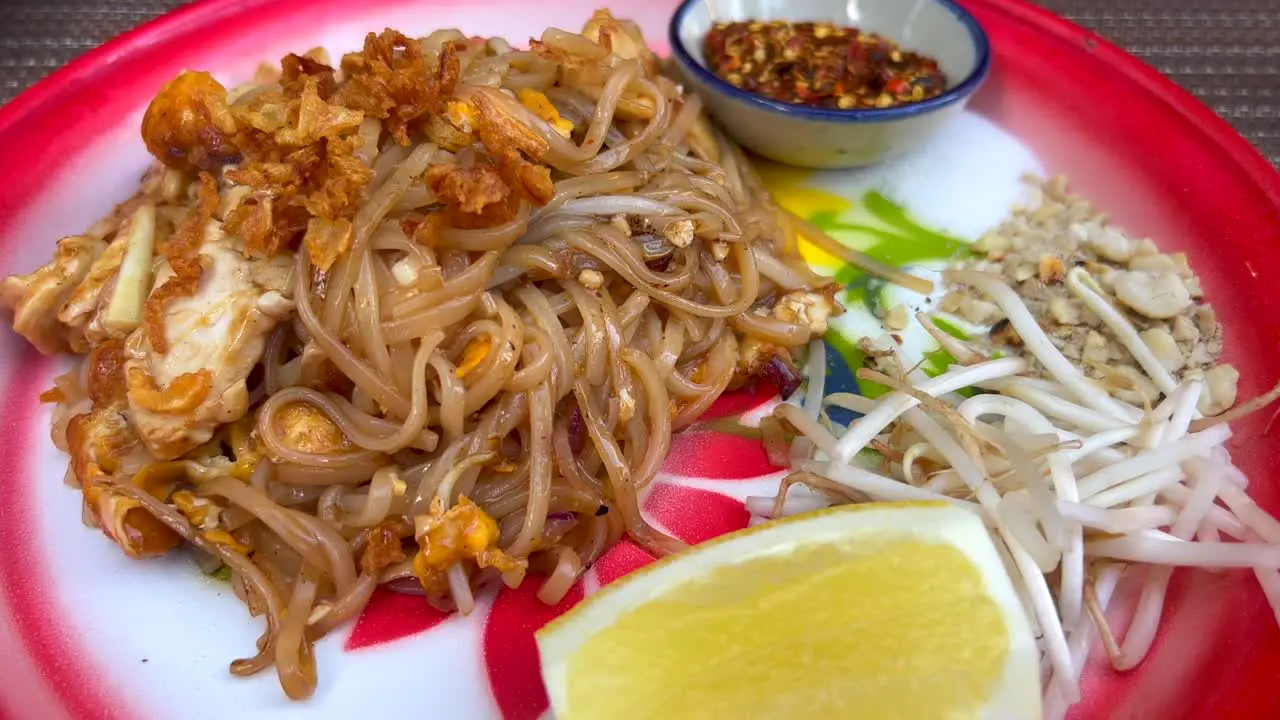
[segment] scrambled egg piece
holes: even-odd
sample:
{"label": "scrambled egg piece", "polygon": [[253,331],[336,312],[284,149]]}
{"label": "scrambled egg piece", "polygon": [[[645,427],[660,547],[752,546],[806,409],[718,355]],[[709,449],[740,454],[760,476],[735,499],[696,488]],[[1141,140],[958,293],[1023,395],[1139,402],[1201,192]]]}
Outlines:
{"label": "scrambled egg piece", "polygon": [[135,499],[128,497],[109,487],[96,487],[86,488],[86,500],[91,508],[96,509],[96,518],[105,534],[117,543],[126,555],[132,558],[139,558],[161,556],[181,543],[182,538],[150,513]]}
{"label": "scrambled egg piece", "polygon": [[280,409],[272,419],[282,444],[301,452],[312,454],[334,454],[357,449],[324,412],[307,403],[292,403]]}
{"label": "scrambled egg piece", "polygon": [[124,460],[145,457],[145,451],[129,423],[123,408],[115,406],[94,407],[88,412],[74,416],[67,424],[66,435],[67,451],[71,459],[71,469],[78,482],[84,487],[118,470]]}
{"label": "scrambled egg piece", "polygon": [[415,519],[415,538],[420,548],[413,561],[413,571],[427,593],[440,593],[447,587],[446,571],[454,564],[469,560],[473,561],[481,568],[493,567],[503,572],[524,568],[525,562],[510,557],[497,548],[499,530],[496,521],[466,497],[461,497],[456,505],[446,511],[443,500],[437,497],[433,500],[428,514]]}
{"label": "scrambled egg piece", "polygon": [[443,113],[430,115],[425,123],[424,132],[429,140],[452,152],[457,152],[473,144],[475,140],[474,130],[476,121],[474,106],[463,100],[451,100],[446,105]]}
{"label": "scrambled egg piece", "polygon": [[71,419],[67,428],[67,448],[71,458],[71,468],[82,489],[84,501],[89,514],[108,537],[118,544],[127,556],[137,558],[161,555],[181,543],[181,537],[150,514],[138,501],[123,494],[110,486],[110,474],[119,470],[121,462],[146,454],[119,407],[99,407]]}
{"label": "scrambled egg piece", "polygon": [[460,379],[464,378],[480,366],[488,355],[491,343],[487,335],[472,339],[464,349],[462,357],[455,371],[455,376]]}
{"label": "scrambled egg piece", "polygon": [[475,110],[469,102],[461,100],[452,100],[447,103],[444,115],[456,129],[463,133],[470,134],[474,131],[476,120]]}
{"label": "scrambled egg piece", "polygon": [[170,500],[201,534],[209,542],[226,547],[235,552],[246,555],[252,552],[252,548],[236,539],[231,533],[219,527],[222,508],[214,502],[206,498],[199,497],[188,491],[179,491],[172,494]]}
{"label": "scrambled egg piece", "polygon": [[199,497],[188,491],[183,490],[173,493],[170,500],[187,518],[195,527],[206,531],[216,529],[221,512],[221,508],[211,500]]}
{"label": "scrambled egg piece", "polygon": [[187,473],[185,465],[181,462],[153,462],[144,466],[131,478],[130,483],[134,486],[161,500],[168,500],[179,483],[186,479]]}
{"label": "scrambled egg piece", "polygon": [[235,552],[246,555],[253,551],[251,547],[240,542],[227,531],[218,529],[206,530],[202,532],[203,537],[210,542],[227,547]]}
{"label": "scrambled egg piece", "polygon": [[[271,265],[291,263],[287,258],[259,261],[247,260],[233,242],[216,229],[216,223],[199,252],[203,269],[195,294],[170,299],[165,308],[163,333],[169,347],[162,353],[153,348],[143,328],[130,335],[126,345],[129,358],[125,364],[128,403],[140,437],[158,459],[173,459],[209,440],[220,425],[240,419],[249,408],[247,377],[263,352],[267,337],[279,320],[286,319],[292,311],[286,272],[272,272]],[[158,288],[173,271],[163,264],[156,278]]]}
{"label": "scrambled egg piece", "polygon": [[518,92],[518,98],[522,105],[531,111],[538,117],[546,122],[560,135],[566,139],[570,138],[575,126],[571,121],[561,116],[557,110],[544,93],[528,88],[521,88]]}

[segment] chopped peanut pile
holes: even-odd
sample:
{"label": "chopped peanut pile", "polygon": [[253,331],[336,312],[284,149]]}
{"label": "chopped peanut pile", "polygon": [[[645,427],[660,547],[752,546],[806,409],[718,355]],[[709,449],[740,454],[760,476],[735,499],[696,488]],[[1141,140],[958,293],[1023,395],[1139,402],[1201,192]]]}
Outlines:
{"label": "chopped peanut pile", "polygon": [[[1034,184],[1034,202],[977,241],[972,248],[983,256],[969,266],[1002,274],[1013,286],[1061,352],[1117,396],[1140,405],[1157,401],[1160,395],[1143,372],[1131,364],[1131,354],[1082,300],[1069,289],[1068,275],[1072,268],[1084,268],[1107,301],[1138,329],[1143,342],[1175,379],[1202,377],[1207,382],[1199,406],[1202,413],[1217,414],[1235,404],[1237,372],[1228,365],[1218,365],[1223,346],[1222,331],[1212,307],[1203,300],[1200,281],[1182,253],[1162,254],[1151,240],[1132,237],[1110,223],[1085,200],[1068,192],[1063,178]],[[1020,342],[996,306],[961,287],[942,298],[941,309],[974,324],[992,326],[991,340],[999,345],[1017,346]]]}

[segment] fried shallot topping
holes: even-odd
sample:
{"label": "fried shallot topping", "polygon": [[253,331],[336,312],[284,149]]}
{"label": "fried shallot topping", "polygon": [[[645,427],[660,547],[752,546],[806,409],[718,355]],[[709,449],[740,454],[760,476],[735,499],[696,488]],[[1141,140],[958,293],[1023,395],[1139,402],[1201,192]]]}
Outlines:
{"label": "fried shallot topping", "polygon": [[386,29],[380,34],[368,33],[362,52],[346,54],[342,59],[341,68],[346,79],[333,98],[339,104],[362,111],[369,116],[381,119],[398,144],[409,145],[409,126],[430,114],[440,113],[444,99],[453,92],[460,72],[459,47],[453,43],[447,44],[442,50],[438,72],[432,72],[418,42],[392,29]]}
{"label": "fried shallot topping", "polygon": [[360,565],[362,572],[372,574],[379,573],[385,568],[406,559],[399,528],[401,524],[400,519],[391,519],[382,522],[366,531],[367,539],[364,551],[360,557]]}
{"label": "fried shallot topping", "polygon": [[497,169],[487,162],[479,162],[469,167],[463,167],[456,163],[445,163],[429,167],[425,180],[439,201],[462,212],[479,215],[490,205],[504,203],[511,192]]}
{"label": "fried shallot topping", "polygon": [[88,395],[95,406],[105,406],[124,401],[126,391],[126,384],[124,371],[125,355],[125,344],[123,338],[109,338],[90,350],[88,355],[87,388]]}

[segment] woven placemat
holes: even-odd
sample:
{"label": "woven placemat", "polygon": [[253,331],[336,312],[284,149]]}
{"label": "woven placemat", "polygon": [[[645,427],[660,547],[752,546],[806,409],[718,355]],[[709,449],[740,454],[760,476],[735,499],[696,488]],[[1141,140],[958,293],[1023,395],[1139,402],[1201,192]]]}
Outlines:
{"label": "woven placemat", "polygon": [[[1184,86],[1229,121],[1280,168],[1280,0],[1041,0],[1042,5],[1116,42]],[[45,0],[39,7],[21,0],[2,0],[0,7],[0,103],[4,103],[44,75],[109,38],[181,4],[172,0]]]}

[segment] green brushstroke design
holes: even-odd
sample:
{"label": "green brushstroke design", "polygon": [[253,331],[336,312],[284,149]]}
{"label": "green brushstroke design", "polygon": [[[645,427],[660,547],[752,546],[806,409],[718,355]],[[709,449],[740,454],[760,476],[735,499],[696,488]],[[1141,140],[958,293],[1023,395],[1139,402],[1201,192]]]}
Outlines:
{"label": "green brushstroke design", "polygon": [[[869,191],[847,210],[824,210],[813,213],[806,219],[842,243],[882,262],[901,267],[907,267],[927,261],[946,260],[962,252],[968,245],[962,240],[927,228],[910,218],[906,211],[877,191]],[[875,316],[882,316],[885,303],[882,292],[890,286],[880,279],[871,277],[851,265],[845,265],[836,271],[834,279],[845,287],[845,304],[851,306],[862,305]]]}
{"label": "green brushstroke design", "polygon": [[[824,339],[830,348],[834,349],[844,361],[853,374],[865,364],[865,354],[854,342],[832,329],[825,334]],[[872,399],[878,398],[891,391],[887,386],[871,381],[858,379],[855,374],[854,378],[860,394]]]}
{"label": "green brushstroke design", "polygon": [[842,212],[827,210],[814,213],[807,220],[837,239],[880,261],[897,266],[907,266],[930,260],[944,260],[955,256],[967,247],[967,243],[957,238],[926,228],[910,218],[906,211],[878,192],[869,190],[850,211]]}
{"label": "green brushstroke design", "polygon": [[[921,369],[930,377],[935,377],[945,372],[949,367],[957,362],[956,358],[943,348],[939,348],[925,353]],[[933,318],[935,326],[947,334],[960,340],[969,340],[969,335],[953,323],[944,317],[937,316]],[[962,388],[956,393],[965,397],[971,397],[979,392],[973,388]]]}
{"label": "green brushstroke design", "polygon": [[[960,256],[968,250],[969,244],[959,238],[927,227],[917,221],[903,208],[877,190],[867,190],[856,201],[839,193],[838,188],[827,189],[813,182],[814,175],[806,171],[765,163],[758,169],[778,200],[841,243],[883,263],[904,268],[943,261]],[[833,280],[844,288],[841,301],[852,311],[863,309],[873,317],[882,318],[892,302],[885,295],[895,287],[846,264],[835,269]],[[860,394],[877,399],[890,389],[877,383],[855,379],[857,369],[863,367],[866,358],[857,345],[858,338],[846,336],[834,327],[824,336],[828,346],[837,353],[855,376],[842,376],[830,390],[849,389],[855,384]],[[921,367],[930,377],[941,373],[956,360],[942,348],[925,353]],[[962,330],[950,322],[938,321],[939,328],[959,338],[967,338]]]}

